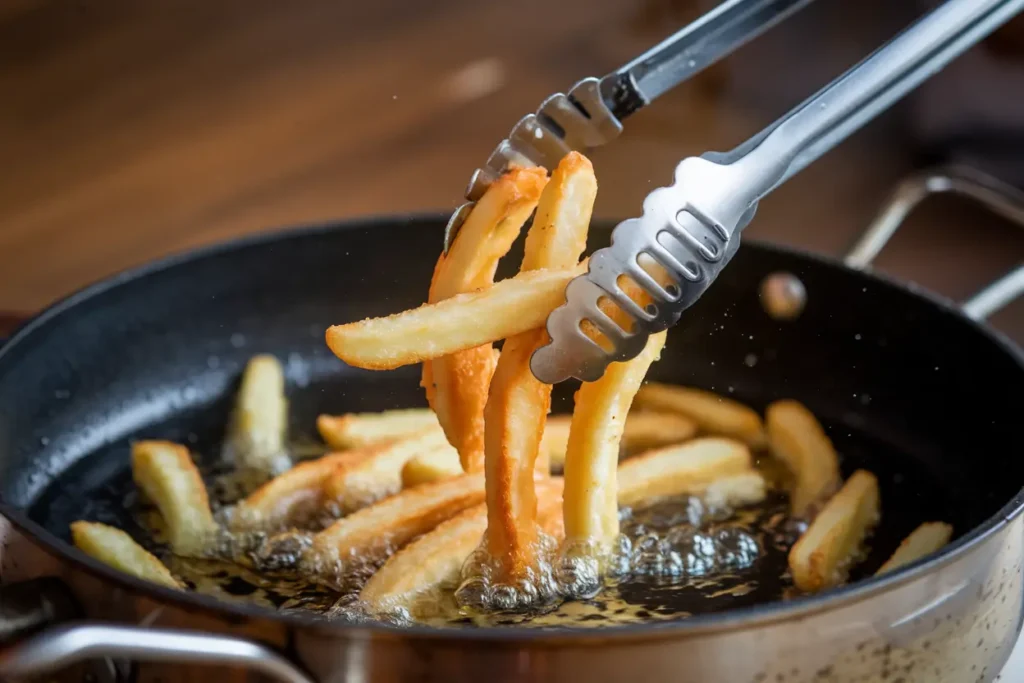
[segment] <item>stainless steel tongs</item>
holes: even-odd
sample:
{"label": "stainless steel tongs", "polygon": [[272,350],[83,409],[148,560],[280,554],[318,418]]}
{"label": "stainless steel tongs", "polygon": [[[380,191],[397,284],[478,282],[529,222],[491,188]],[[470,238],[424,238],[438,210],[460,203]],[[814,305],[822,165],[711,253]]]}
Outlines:
{"label": "stainless steel tongs", "polygon": [[[643,349],[649,335],[671,327],[708,288],[739,247],[740,232],[753,217],[758,201],[1022,10],[1024,0],[948,0],[828,86],[731,153],[709,153],[680,162],[672,185],[652,191],[643,202],[643,216],[620,223],[612,233],[612,245],[591,255],[588,273],[573,280],[566,289],[566,303],[550,314],[546,325],[552,341],[535,352],[530,367],[540,381],[554,383],[573,377],[590,382],[600,377],[609,363],[633,358]],[[613,75],[579,82],[568,94],[551,96],[536,114],[524,118],[473,177],[466,195],[472,201],[479,197],[490,183],[512,163],[553,167],[567,151],[605,143],[621,131],[620,119],[731,51],[809,1],[730,0]],[[623,330],[597,307],[600,297],[606,297],[633,318],[631,330]],[[620,276],[631,278],[654,300],[642,308],[618,286]],[[601,331],[607,343],[599,346],[580,330],[584,319]],[[446,249],[469,205],[455,213],[444,236]],[[655,271],[668,275],[670,282],[654,278]]]}

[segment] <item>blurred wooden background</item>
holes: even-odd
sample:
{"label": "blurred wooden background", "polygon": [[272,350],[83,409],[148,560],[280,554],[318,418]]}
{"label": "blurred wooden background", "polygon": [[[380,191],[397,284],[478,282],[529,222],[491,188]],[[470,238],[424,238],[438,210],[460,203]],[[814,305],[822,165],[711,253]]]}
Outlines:
{"label": "blurred wooden background", "polygon": [[[32,311],[97,278],[162,255],[260,230],[366,214],[453,208],[469,175],[520,116],[582,76],[602,74],[637,54],[713,3],[696,0],[520,0],[514,3],[485,0],[376,0],[372,3],[262,0],[109,0],[103,3],[66,0],[5,0],[0,9],[0,311]],[[593,154],[601,186],[598,215],[616,218],[635,214],[646,191],[669,180],[673,165],[684,155],[734,146],[890,36],[920,9],[914,1],[864,0],[852,11],[840,0],[822,0],[697,82],[686,85],[629,121],[623,139]],[[906,143],[906,113],[897,109],[766,200],[749,234],[827,254],[840,254],[913,162]],[[1024,234],[952,199],[924,209],[881,261],[879,266],[956,298],[964,295],[1022,258]],[[998,319],[1003,328],[1023,318],[1019,306]]]}

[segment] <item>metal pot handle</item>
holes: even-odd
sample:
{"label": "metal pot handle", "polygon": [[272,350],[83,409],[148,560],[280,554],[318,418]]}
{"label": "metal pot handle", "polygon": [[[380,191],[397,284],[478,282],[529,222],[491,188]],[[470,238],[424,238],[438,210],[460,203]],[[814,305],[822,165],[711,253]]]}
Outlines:
{"label": "metal pot handle", "polygon": [[246,639],[182,630],[110,625],[94,623],[80,623],[53,627],[0,653],[0,680],[27,678],[51,673],[84,660],[105,657],[154,662],[183,663],[241,666],[287,683],[314,683],[312,679],[286,658],[264,645]]}
{"label": "metal pot handle", "polygon": [[[867,268],[914,209],[928,197],[938,194],[950,193],[967,197],[981,204],[993,212],[1024,228],[1024,193],[1012,186],[976,170],[959,166],[942,166],[915,174],[905,179],[896,189],[883,208],[844,258],[845,265],[858,270]],[[964,301],[962,306],[965,315],[976,320],[984,320],[1024,293],[1024,263]]]}

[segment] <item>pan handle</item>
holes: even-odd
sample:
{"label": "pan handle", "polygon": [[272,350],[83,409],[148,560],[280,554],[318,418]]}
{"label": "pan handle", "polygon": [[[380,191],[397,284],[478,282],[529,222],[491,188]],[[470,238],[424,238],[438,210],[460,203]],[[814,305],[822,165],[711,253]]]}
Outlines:
{"label": "pan handle", "polygon": [[111,625],[85,622],[54,627],[0,652],[0,680],[15,680],[48,674],[84,660],[104,657],[133,659],[139,661],[237,666],[261,673],[284,683],[314,683],[312,679],[286,658],[266,646],[250,640],[183,630]]}
{"label": "pan handle", "polygon": [[[868,267],[913,210],[928,197],[938,194],[951,193],[969,198],[981,204],[994,213],[1024,228],[1024,192],[999,180],[973,169],[951,165],[927,170],[908,177],[896,189],[883,208],[844,258],[844,264],[859,271]],[[964,314],[975,320],[983,320],[1004,307],[1024,293],[1024,263],[962,303]]]}

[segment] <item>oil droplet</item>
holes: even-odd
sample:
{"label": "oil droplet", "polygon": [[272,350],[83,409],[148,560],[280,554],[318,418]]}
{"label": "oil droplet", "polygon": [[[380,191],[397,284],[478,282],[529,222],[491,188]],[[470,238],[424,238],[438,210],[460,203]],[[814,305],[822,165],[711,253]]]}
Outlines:
{"label": "oil droplet", "polygon": [[744,360],[745,365],[752,368],[756,365],[758,361],[758,357],[754,354],[750,353],[752,354],[747,354]]}
{"label": "oil droplet", "polygon": [[230,344],[235,348],[241,348],[246,345],[246,340],[245,336],[239,333],[231,334],[230,340]]}

